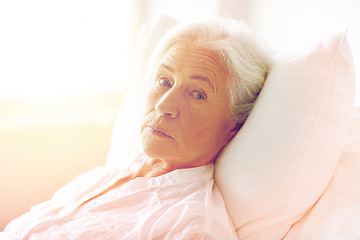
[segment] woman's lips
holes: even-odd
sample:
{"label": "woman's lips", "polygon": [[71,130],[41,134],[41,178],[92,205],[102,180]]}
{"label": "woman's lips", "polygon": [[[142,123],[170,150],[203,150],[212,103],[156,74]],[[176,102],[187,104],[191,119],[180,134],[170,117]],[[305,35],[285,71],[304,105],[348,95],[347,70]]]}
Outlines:
{"label": "woman's lips", "polygon": [[149,128],[153,134],[154,134],[160,137],[170,138],[173,139],[173,138],[165,133],[165,132],[154,126],[149,126]]}

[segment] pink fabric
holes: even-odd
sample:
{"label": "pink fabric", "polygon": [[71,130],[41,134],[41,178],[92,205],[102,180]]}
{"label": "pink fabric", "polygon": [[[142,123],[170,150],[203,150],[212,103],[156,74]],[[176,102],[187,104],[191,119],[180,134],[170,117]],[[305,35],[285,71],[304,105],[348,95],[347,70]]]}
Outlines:
{"label": "pink fabric", "polygon": [[226,211],[222,198],[217,188],[214,184],[213,177],[214,166],[212,164],[196,168],[177,170],[151,179],[137,178],[90,201],[85,202],[100,193],[128,174],[124,171],[104,167],[96,168],[75,180],[57,192],[51,200],[33,207],[30,212],[11,222],[5,229],[6,234],[12,234],[20,239],[50,239],[54,240],[75,239],[206,239],[237,239],[235,231]]}

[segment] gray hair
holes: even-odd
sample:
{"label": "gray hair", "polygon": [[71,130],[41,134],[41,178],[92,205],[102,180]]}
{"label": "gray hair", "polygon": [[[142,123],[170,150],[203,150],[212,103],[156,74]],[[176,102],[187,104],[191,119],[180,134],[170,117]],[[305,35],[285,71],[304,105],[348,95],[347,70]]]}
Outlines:
{"label": "gray hair", "polygon": [[179,25],[166,34],[156,49],[153,58],[153,67],[157,67],[163,57],[169,48],[178,42],[189,42],[216,52],[220,58],[221,64],[227,72],[229,77],[228,86],[230,98],[230,116],[237,124],[236,128],[241,128],[255,103],[255,101],[263,86],[268,73],[272,64],[272,60],[270,54],[258,40],[253,35],[250,29],[245,23],[236,21],[229,19],[213,19],[208,21]]}

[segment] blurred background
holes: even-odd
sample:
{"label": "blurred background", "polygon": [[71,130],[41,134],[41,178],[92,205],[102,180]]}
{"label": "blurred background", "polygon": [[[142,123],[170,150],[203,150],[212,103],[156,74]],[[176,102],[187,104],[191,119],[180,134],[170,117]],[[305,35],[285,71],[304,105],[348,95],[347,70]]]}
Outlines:
{"label": "blurred background", "polygon": [[[6,0],[0,2],[0,231],[12,219],[28,211],[30,206],[49,199],[54,192],[79,174],[95,166],[105,164],[116,116],[129,83],[132,58],[136,39],[144,24],[154,21],[161,15],[166,15],[181,21],[185,21],[213,17],[229,17],[247,22],[263,40],[275,51],[293,51],[329,34],[347,29],[350,43],[353,50],[357,73],[360,68],[360,2],[356,0],[159,0],[67,0],[59,1],[37,0]],[[357,84],[357,97],[356,104],[359,105],[360,84]]]}

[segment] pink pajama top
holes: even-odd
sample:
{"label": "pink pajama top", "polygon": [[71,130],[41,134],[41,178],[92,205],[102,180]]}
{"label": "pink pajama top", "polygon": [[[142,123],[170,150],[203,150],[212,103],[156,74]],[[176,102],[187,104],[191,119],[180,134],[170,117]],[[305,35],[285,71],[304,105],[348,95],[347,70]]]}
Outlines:
{"label": "pink pajama top", "polygon": [[79,177],[55,193],[53,199],[32,207],[31,211],[9,223],[4,232],[0,233],[0,240],[6,239],[11,240],[20,239],[73,240],[84,239],[88,240],[117,239],[133,240],[138,239],[177,239],[181,240],[194,239],[207,239],[226,240],[237,239],[234,228],[225,208],[223,200],[218,189],[214,183],[213,176],[214,164],[193,168],[176,170],[169,173],[148,179],[138,177],[95,198],[100,193],[112,186],[120,179],[128,175],[124,170],[105,167],[98,167]]}

